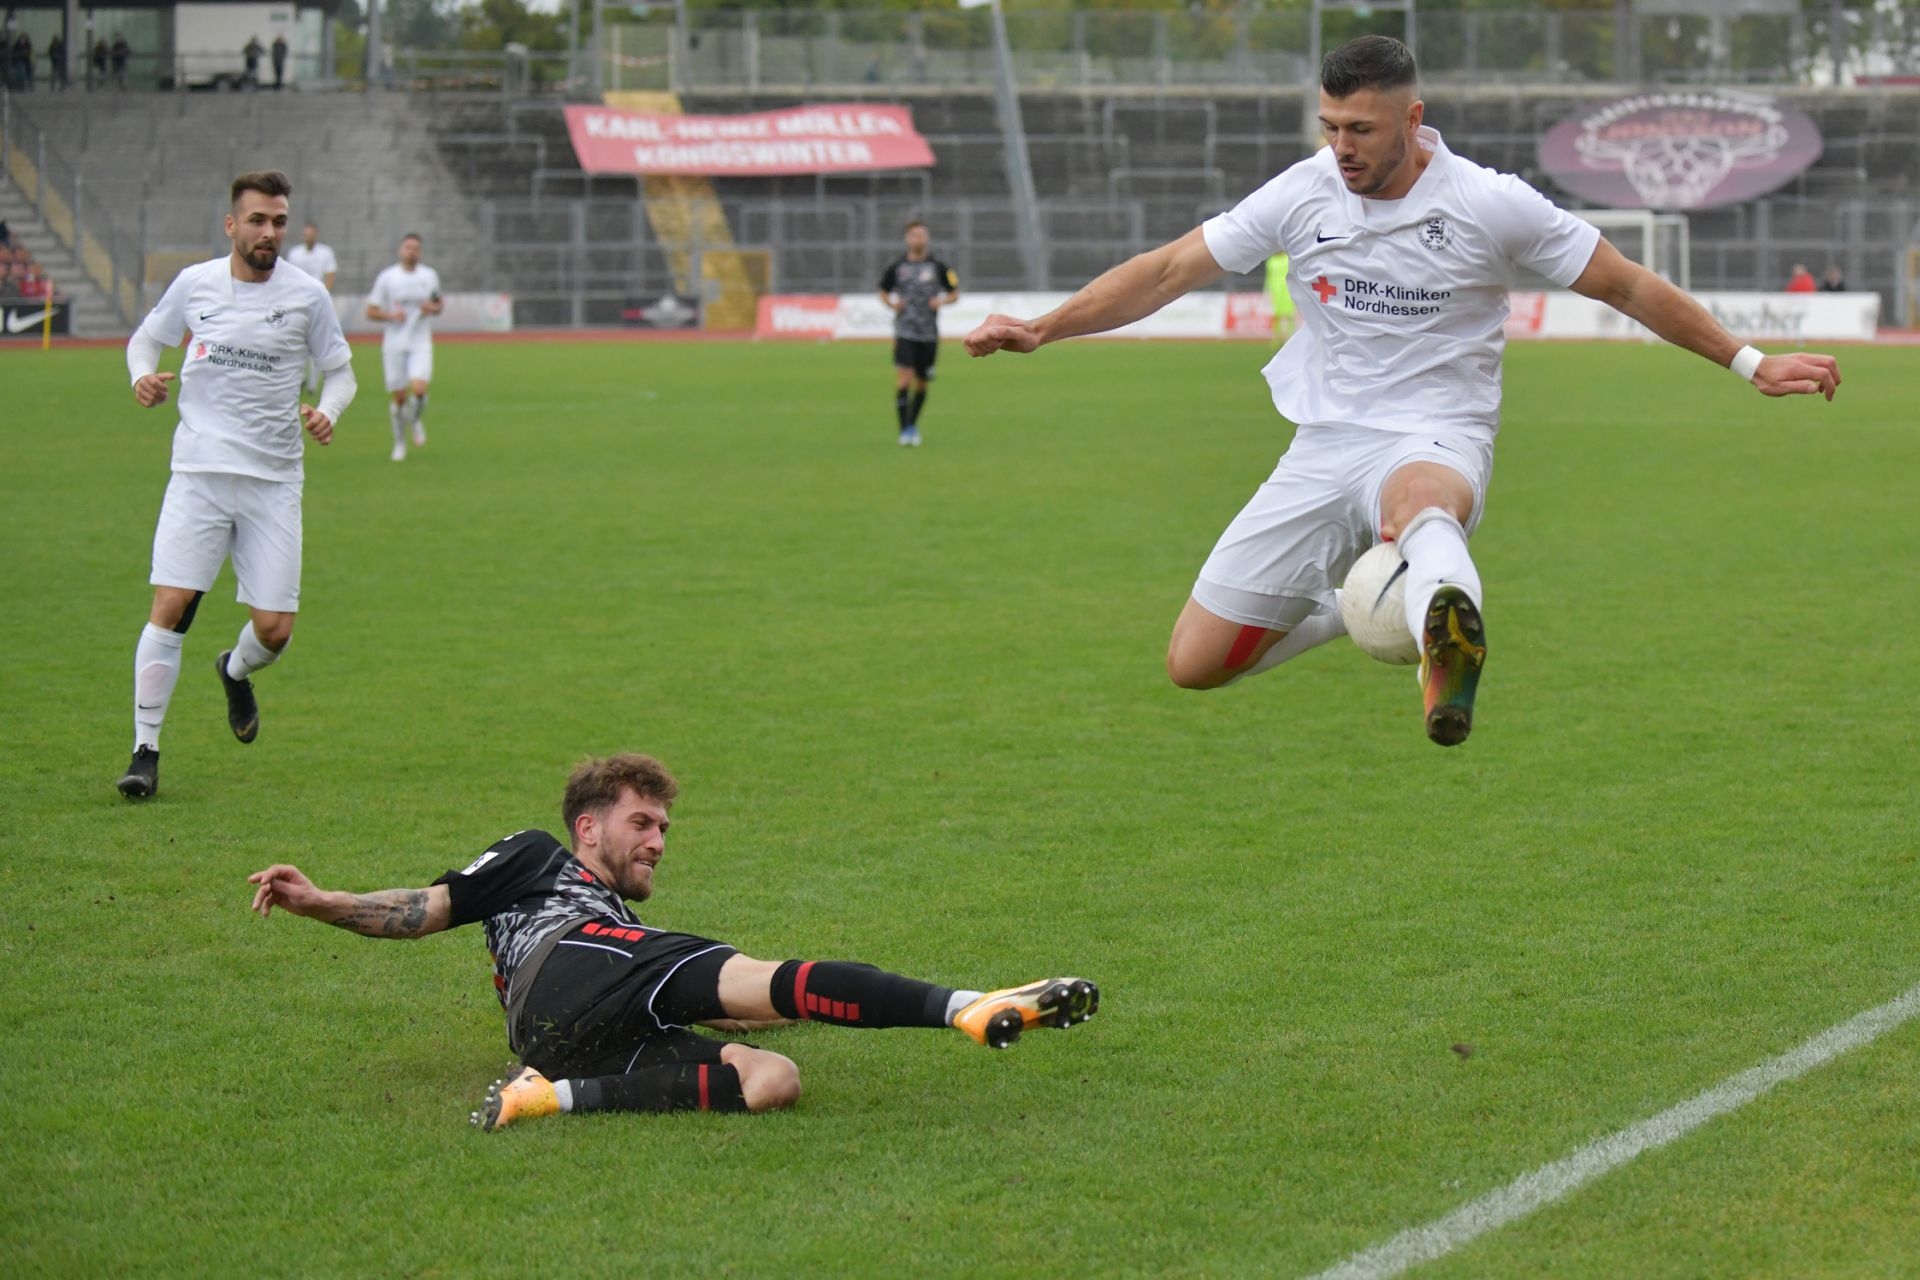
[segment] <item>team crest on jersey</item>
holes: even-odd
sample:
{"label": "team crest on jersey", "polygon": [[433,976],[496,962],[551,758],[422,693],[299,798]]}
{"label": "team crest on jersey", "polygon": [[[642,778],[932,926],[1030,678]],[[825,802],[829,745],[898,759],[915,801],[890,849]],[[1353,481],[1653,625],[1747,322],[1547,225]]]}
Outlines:
{"label": "team crest on jersey", "polygon": [[1437,251],[1445,249],[1454,242],[1454,230],[1449,220],[1442,216],[1435,216],[1422,223],[1419,234],[1423,244],[1431,250]]}
{"label": "team crest on jersey", "polygon": [[266,315],[265,321],[268,326],[277,328],[285,325],[287,318],[286,308],[276,307]]}

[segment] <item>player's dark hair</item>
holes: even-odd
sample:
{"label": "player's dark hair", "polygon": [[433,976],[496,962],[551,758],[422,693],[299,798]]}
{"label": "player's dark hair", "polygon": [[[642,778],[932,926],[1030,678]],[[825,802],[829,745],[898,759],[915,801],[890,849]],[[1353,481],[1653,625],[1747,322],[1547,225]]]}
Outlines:
{"label": "player's dark hair", "polygon": [[641,798],[655,800],[669,806],[677,796],[678,784],[669,771],[655,758],[641,753],[622,753],[604,758],[587,760],[576,767],[568,779],[563,800],[563,816],[572,844],[575,821],[583,813],[603,813],[614,806],[629,789]]}
{"label": "player's dark hair", "polygon": [[290,197],[294,188],[286,173],[275,170],[242,173],[233,180],[230,191],[230,204],[236,204],[244,192],[254,191],[270,197]]}
{"label": "player's dark hair", "polygon": [[402,242],[409,239],[415,240],[423,245],[424,241],[422,236],[415,232],[409,232],[402,235]]}
{"label": "player's dark hair", "polygon": [[928,229],[927,224],[923,221],[916,219],[908,222],[903,229],[903,234],[917,228]]}
{"label": "player's dark hair", "polygon": [[1388,36],[1368,35],[1349,40],[1328,53],[1323,60],[1320,86],[1330,97],[1341,99],[1363,89],[1392,90],[1417,84],[1418,74],[1413,53],[1403,42]]}

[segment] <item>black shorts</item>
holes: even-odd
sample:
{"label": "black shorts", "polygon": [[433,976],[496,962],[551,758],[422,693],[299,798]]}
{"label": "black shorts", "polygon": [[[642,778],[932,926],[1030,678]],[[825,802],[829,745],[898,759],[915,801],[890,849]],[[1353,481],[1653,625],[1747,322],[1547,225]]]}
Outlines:
{"label": "black shorts", "polygon": [[894,344],[893,367],[909,369],[920,379],[930,379],[933,375],[933,368],[937,358],[939,345],[937,341],[922,341],[897,337]]}
{"label": "black shorts", "polygon": [[516,1030],[523,1061],[550,1077],[606,1075],[675,1062],[717,1062],[724,1042],[687,1030],[688,1024],[725,1016],[718,1003],[718,970],[736,951],[729,945],[701,937],[602,921],[588,921],[570,930],[552,950],[534,978]]}

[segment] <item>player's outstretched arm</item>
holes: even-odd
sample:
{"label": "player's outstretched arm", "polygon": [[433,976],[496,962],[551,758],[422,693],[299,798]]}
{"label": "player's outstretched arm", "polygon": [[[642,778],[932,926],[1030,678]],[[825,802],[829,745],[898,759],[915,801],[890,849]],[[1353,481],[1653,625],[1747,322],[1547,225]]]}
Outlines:
{"label": "player's outstretched arm", "polygon": [[[1586,269],[1572,285],[1573,291],[1608,304],[1665,340],[1729,368],[1744,348],[1698,301],[1647,268],[1628,259],[1602,237]],[[1835,358],[1823,354],[1795,353],[1764,356],[1748,377],[1762,393],[1773,396],[1822,394],[1831,402],[1842,378]]]}
{"label": "player's outstretched arm", "polygon": [[266,917],[277,906],[293,914],[310,917],[368,937],[415,938],[445,930],[451,921],[451,895],[444,884],[416,890],[395,889],[360,895],[319,889],[297,867],[279,863],[247,877],[256,888],[251,909]]}
{"label": "player's outstretched arm", "polygon": [[1025,353],[1061,339],[1109,331],[1143,318],[1192,290],[1219,278],[1224,273],[1208,248],[1202,230],[1197,227],[1179,239],[1139,255],[1099,276],[1053,311],[1031,321],[1003,315],[991,315],[965,338],[968,353],[979,358],[1001,350]]}

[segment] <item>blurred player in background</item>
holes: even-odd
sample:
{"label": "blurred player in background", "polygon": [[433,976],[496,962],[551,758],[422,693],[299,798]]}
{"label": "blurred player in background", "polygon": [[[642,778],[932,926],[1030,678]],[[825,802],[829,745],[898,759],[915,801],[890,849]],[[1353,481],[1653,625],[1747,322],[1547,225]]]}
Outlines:
{"label": "blurred player in background", "polygon": [[[286,250],[285,259],[288,263],[320,281],[328,294],[332,294],[337,273],[337,260],[332,249],[319,241],[317,225],[310,221],[304,224],[301,243]],[[321,385],[319,368],[310,360],[306,367],[305,387],[309,390],[317,393]]]}
{"label": "blurred player in background", "polygon": [[929,255],[929,234],[925,223],[915,220],[904,229],[905,253],[887,267],[879,283],[879,300],[895,313],[894,333],[895,400],[901,446],[918,446],[921,442],[917,424],[928,393],[938,352],[938,308],[958,301],[958,277],[951,267]]}
{"label": "blurred player in background", "polygon": [[431,319],[444,311],[437,271],[421,263],[422,240],[418,234],[408,232],[400,243],[397,263],[380,272],[368,297],[367,318],[387,325],[382,344],[385,385],[391,397],[390,414],[393,436],[392,461],[406,459],[409,430],[415,447],[427,443],[424,415],[432,375],[433,351]]}
{"label": "blurred player in background", "polygon": [[582,763],[568,779],[561,807],[570,838],[565,845],[543,830],[523,830],[496,842],[462,870],[448,870],[428,887],[361,894],[322,891],[294,866],[277,864],[252,874],[253,908],[264,917],[276,906],[368,937],[413,938],[482,921],[511,1046],[525,1064],[492,1088],[473,1122],[488,1131],[519,1121],[570,1111],[763,1111],[791,1106],[800,1095],[797,1068],[781,1054],[697,1034],[694,1024],[739,1031],[806,1019],[839,1026],[953,1028],[986,1047],[1006,1048],[1031,1026],[1069,1028],[1097,1012],[1099,990],[1081,978],[1054,978],[999,991],[955,990],[850,962],[754,960],[719,941],[645,926],[627,904],[650,898],[679,784],[653,757],[632,753]]}
{"label": "blurred player in background", "polygon": [[1523,269],[1606,303],[1666,340],[1733,370],[1741,381],[1769,396],[1834,394],[1841,378],[1834,358],[1807,354],[1765,356],[1738,341],[1689,295],[1622,255],[1589,224],[1560,209],[1518,179],[1455,157],[1424,120],[1413,54],[1397,39],[1366,35],[1334,49],[1323,61],[1318,113],[1329,146],[1285,171],[1236,206],[1179,239],[1108,271],[1052,312],[1031,321],[992,315],[966,338],[971,355],[1032,351],[1048,342],[1122,327],[1228,272],[1246,272],[1284,251],[1304,326],[1264,368],[1274,405],[1297,429],[1278,467],[1221,535],[1175,625],[1166,658],[1169,675],[1182,688],[1211,689],[1266,671],[1342,633],[1336,588],[1355,559],[1377,540],[1396,541],[1404,561],[1407,626],[1420,647],[1426,734],[1442,746],[1464,741],[1486,652],[1481,581],[1466,544],[1483,511],[1499,418],[1507,291]]}
{"label": "blurred player in background", "polygon": [[1287,283],[1287,276],[1290,259],[1285,252],[1270,255],[1265,264],[1265,285],[1271,307],[1274,339],[1283,344],[1292,334],[1297,326],[1297,311]]}
{"label": "blurred player in background", "polygon": [[[229,555],[249,620],[215,666],[227,698],[229,727],[242,743],[253,742],[260,722],[250,674],[276,661],[290,639],[298,606],[302,549],[303,448],[300,428],[324,446],[356,391],[351,355],[330,300],[320,282],[297,270],[276,270],[286,232],[291,185],[284,173],[243,173],[232,183],[226,227],[232,254],[183,270],[128,343],[127,362],[135,399],[145,409],[165,403],[175,374],[156,372],[162,350],[193,334],[180,375],[179,421],[172,445],[171,475],[155,532],[152,564],[153,606],[135,653],[135,754],[117,789],[132,800],[157,792],[159,732],[181,668],[183,643],[200,601]],[[329,375],[317,409],[299,403],[303,370],[309,357]]]}

